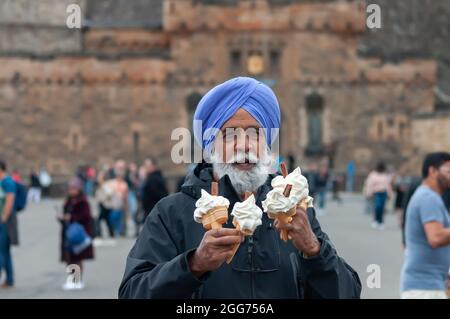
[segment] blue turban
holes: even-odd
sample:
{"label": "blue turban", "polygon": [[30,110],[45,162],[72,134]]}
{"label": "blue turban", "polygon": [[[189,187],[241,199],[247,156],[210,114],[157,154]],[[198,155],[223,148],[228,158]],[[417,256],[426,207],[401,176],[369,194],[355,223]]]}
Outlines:
{"label": "blue turban", "polygon": [[195,112],[193,120],[194,135],[197,142],[205,149],[212,143],[221,127],[241,108],[245,110],[252,115],[264,130],[268,145],[271,146],[273,141],[276,137],[278,130],[274,132],[270,129],[279,129],[280,125],[280,108],[276,97],[272,90],[264,84],[252,78],[246,77],[238,77],[229,80],[211,89],[200,101]]}

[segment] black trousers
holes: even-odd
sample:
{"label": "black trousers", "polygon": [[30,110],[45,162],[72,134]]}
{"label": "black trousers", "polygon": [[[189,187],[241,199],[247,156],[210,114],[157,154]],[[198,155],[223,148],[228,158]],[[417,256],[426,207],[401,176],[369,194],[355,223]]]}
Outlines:
{"label": "black trousers", "polygon": [[102,237],[101,225],[101,221],[105,219],[110,237],[113,238],[114,236],[114,232],[113,228],[111,224],[110,217],[111,210],[105,207],[100,203],[99,206],[99,211],[100,213],[98,218],[96,227],[97,231],[96,233],[97,237]]}

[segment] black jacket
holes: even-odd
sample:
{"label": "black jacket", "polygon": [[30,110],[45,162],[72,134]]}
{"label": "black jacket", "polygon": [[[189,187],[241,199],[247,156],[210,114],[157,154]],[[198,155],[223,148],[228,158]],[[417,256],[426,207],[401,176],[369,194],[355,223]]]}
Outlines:
{"label": "black jacket", "polygon": [[168,195],[168,193],[165,182],[164,178],[162,175],[161,171],[157,170],[149,174],[144,182],[141,195],[142,197],[142,205],[145,215],[148,215],[152,210],[155,205],[163,198]]}
{"label": "black jacket", "polygon": [[[240,246],[230,265],[224,263],[220,268],[205,275],[200,280],[193,276],[188,267],[188,259],[200,242],[205,232],[202,226],[193,220],[193,212],[202,188],[209,191],[212,178],[212,170],[210,166],[200,164],[187,178],[181,192],[169,196],[160,201],[146,220],[145,225],[127,259],[125,274],[119,289],[119,298],[284,298],[360,298],[361,284],[357,273],[338,256],[327,235],[323,233],[315,216],[314,208],[308,209],[308,214],[313,230],[321,243],[320,255],[305,260],[291,242],[285,243],[281,241],[272,221],[264,213],[261,227],[257,228],[253,236],[248,237]],[[230,200],[230,211],[239,198],[231,184],[230,179],[226,176],[219,181],[219,194]],[[259,188],[256,198],[259,207],[270,188],[271,175],[267,183]],[[230,219],[226,227],[233,227]]]}

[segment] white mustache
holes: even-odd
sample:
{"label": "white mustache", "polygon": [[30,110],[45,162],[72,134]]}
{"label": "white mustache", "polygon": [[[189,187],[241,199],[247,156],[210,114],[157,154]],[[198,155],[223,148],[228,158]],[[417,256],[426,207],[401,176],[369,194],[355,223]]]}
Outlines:
{"label": "white mustache", "polygon": [[226,163],[230,164],[235,163],[258,163],[258,157],[253,153],[251,153],[239,152],[231,157]]}

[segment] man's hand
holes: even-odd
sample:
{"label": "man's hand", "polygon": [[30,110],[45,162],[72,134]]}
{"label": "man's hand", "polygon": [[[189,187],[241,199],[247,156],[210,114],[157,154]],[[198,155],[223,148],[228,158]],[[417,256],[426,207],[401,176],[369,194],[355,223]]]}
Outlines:
{"label": "man's hand", "polygon": [[311,228],[307,215],[306,211],[302,208],[298,206],[296,210],[296,214],[292,218],[292,222],[289,224],[281,223],[276,219],[274,225],[279,232],[283,229],[287,230],[288,234],[292,239],[293,245],[306,256],[311,257],[318,255],[320,251],[320,244],[317,238]]}
{"label": "man's hand", "polygon": [[239,230],[227,228],[223,228],[219,229],[213,229],[206,232],[199,246],[189,260],[189,266],[193,274],[198,278],[207,272],[219,268],[226,260],[229,257],[233,254],[233,249],[235,245],[241,243],[244,239],[244,235]]}

